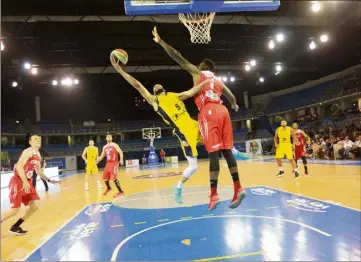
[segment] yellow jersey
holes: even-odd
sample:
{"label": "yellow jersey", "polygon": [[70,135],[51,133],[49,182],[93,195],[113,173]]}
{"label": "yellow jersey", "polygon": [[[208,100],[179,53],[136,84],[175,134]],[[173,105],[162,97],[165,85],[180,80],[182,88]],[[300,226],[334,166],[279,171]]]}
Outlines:
{"label": "yellow jersey", "polygon": [[158,105],[157,113],[161,116],[166,123],[174,127],[178,131],[183,133],[192,126],[192,122],[195,122],[190,116],[185,107],[184,103],[180,100],[176,94],[168,91],[165,95],[156,96]]}
{"label": "yellow jersey", "polygon": [[88,163],[91,162],[91,163],[96,162],[96,160],[98,156],[98,148],[94,146],[88,146],[87,149],[87,154],[86,152],[87,157],[87,161]]}
{"label": "yellow jersey", "polygon": [[291,129],[292,131],[291,127],[287,126],[285,128],[283,127],[278,127],[277,131],[277,135],[279,140],[280,145],[281,144],[285,143],[290,144],[291,142],[291,138],[292,134]]}

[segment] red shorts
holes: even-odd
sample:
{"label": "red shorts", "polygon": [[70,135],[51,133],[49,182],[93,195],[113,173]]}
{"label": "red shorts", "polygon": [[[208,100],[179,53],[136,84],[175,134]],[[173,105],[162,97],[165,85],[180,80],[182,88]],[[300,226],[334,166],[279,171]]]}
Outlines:
{"label": "red shorts", "polygon": [[305,150],[304,146],[296,146],[295,149],[295,160],[297,160],[304,156],[305,156]]}
{"label": "red shorts", "polygon": [[9,186],[9,193],[10,203],[12,204],[12,208],[19,208],[22,202],[26,207],[31,201],[38,200],[39,200],[39,197],[35,189],[32,184],[31,180],[28,180],[28,181],[30,185],[30,193],[28,194],[27,195],[23,189],[22,191],[23,183],[19,176],[13,176],[10,181]]}
{"label": "red shorts", "polygon": [[198,121],[201,134],[203,138],[204,144],[208,153],[215,152],[224,149],[233,149],[233,132],[232,125],[228,109],[222,104],[208,103],[203,107],[198,116]]}
{"label": "red shorts", "polygon": [[115,180],[117,178],[118,170],[119,163],[117,162],[107,162],[104,169],[102,179],[105,180]]}

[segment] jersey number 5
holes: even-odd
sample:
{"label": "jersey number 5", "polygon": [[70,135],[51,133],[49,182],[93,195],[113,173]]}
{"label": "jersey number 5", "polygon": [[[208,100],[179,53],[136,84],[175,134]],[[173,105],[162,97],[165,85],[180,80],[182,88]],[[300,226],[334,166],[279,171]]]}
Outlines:
{"label": "jersey number 5", "polygon": [[181,107],[177,104],[175,104],[175,106],[177,110],[181,110]]}

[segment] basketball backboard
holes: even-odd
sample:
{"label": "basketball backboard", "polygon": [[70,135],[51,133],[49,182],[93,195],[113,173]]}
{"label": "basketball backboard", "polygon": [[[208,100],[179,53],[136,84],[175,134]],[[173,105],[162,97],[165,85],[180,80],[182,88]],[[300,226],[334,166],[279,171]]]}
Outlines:
{"label": "basketball backboard", "polygon": [[125,12],[128,15],[150,15],[171,14],[188,13],[211,12],[233,12],[256,11],[270,11],[277,10],[280,5],[280,0],[253,0],[249,1],[245,0],[124,0]]}
{"label": "basketball backboard", "polygon": [[152,141],[152,140],[161,138],[161,128],[159,127],[155,127],[151,128],[142,128],[142,135],[143,139],[148,139]]}

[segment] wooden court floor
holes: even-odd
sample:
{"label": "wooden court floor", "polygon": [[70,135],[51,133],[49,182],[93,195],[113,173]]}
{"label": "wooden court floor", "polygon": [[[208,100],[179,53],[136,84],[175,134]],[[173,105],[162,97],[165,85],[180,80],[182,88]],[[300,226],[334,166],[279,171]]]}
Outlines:
{"label": "wooden court floor", "polygon": [[[45,194],[42,183],[38,182],[37,186],[41,199],[38,203],[40,208],[36,214],[23,224],[23,228],[30,230],[28,235],[15,237],[7,231],[16,218],[1,224],[1,261],[10,261],[23,259],[43,242],[59,230],[61,226],[83,208],[89,204],[114,201],[112,196],[116,193],[115,186],[109,196],[103,196],[101,191],[97,187],[93,176],[90,182],[90,191],[84,192],[84,174],[78,174],[61,178],[62,185],[51,187],[50,192]],[[239,161],[238,165],[241,182],[244,187],[268,186],[277,189],[325,201],[332,201],[341,205],[361,210],[361,190],[360,186],[361,166],[347,165],[309,164],[310,177],[303,177],[303,166],[300,165],[301,179],[294,180],[289,164],[285,163],[285,176],[280,179],[276,177],[277,171],[276,162],[251,162]],[[135,170],[120,168],[119,173],[119,178],[126,197],[146,191],[156,192],[173,187],[179,179],[180,175],[166,176],[172,172],[181,172],[187,164],[182,162],[179,166],[150,169]],[[185,190],[191,186],[208,186],[208,161],[199,162],[199,168],[196,174],[185,184]],[[222,161],[219,185],[232,185],[232,181],[227,168],[225,161]],[[8,210],[9,205],[2,203],[2,212]],[[133,178],[142,175],[146,176],[151,175],[154,177],[138,179]],[[157,174],[165,174],[161,177],[154,178]]]}

